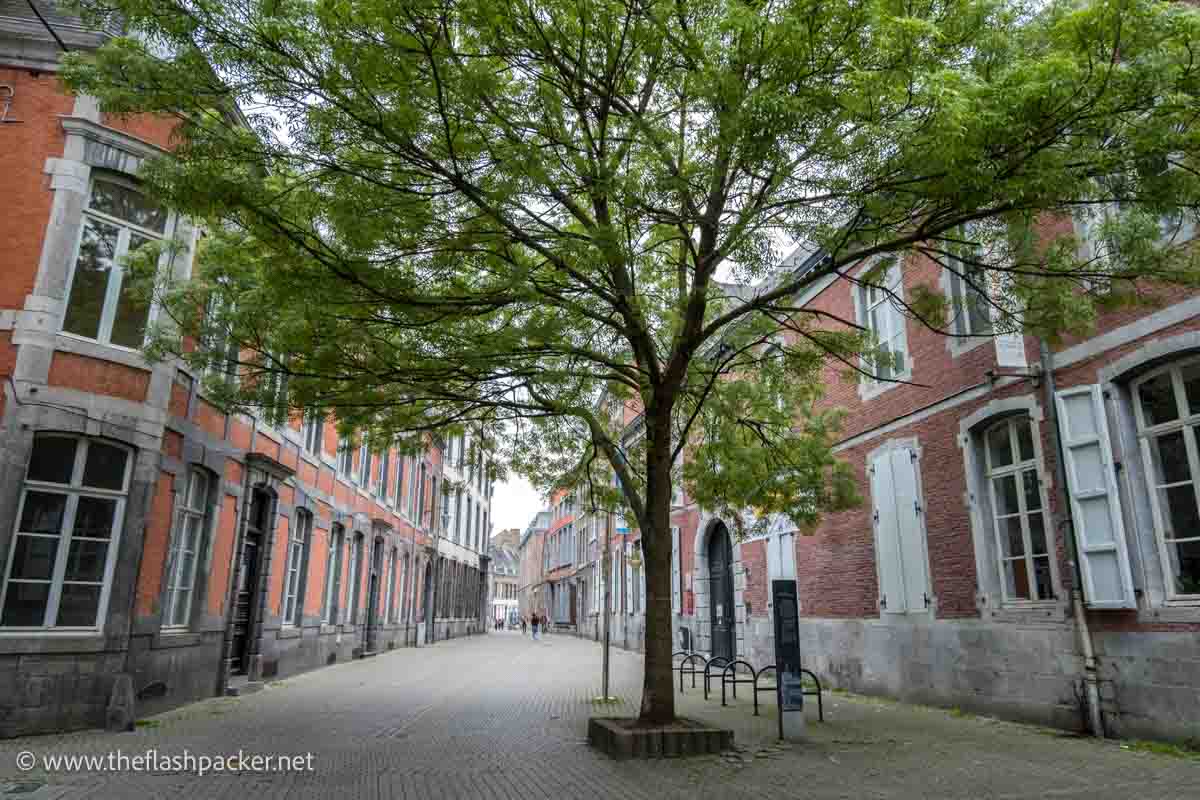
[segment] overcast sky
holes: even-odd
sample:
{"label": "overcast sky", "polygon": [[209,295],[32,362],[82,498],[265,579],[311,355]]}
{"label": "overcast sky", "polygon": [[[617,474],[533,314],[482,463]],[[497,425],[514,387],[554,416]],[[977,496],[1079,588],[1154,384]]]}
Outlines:
{"label": "overcast sky", "polygon": [[507,480],[496,485],[491,504],[492,531],[494,535],[507,528],[517,528],[523,532],[537,512],[545,507],[544,500],[528,481],[523,478],[511,474]]}

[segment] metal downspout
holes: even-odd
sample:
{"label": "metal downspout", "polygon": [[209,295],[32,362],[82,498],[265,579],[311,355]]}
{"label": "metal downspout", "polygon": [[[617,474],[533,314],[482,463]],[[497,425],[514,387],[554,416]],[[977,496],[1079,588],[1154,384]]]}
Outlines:
{"label": "metal downspout", "polygon": [[1065,538],[1069,564],[1073,575],[1071,596],[1073,613],[1084,658],[1084,672],[1083,677],[1089,727],[1093,736],[1104,737],[1105,733],[1100,701],[1098,670],[1092,635],[1088,623],[1082,593],[1083,578],[1078,561],[1067,487],[1067,476],[1059,431],[1053,361],[1053,357],[1044,339],[1038,337],[1039,354],[1044,380],[1046,413],[1049,421],[1048,432],[1053,439],[1053,448],[1055,455],[1057,489],[1056,494],[1060,510],[1058,530],[1067,527],[1073,528]]}

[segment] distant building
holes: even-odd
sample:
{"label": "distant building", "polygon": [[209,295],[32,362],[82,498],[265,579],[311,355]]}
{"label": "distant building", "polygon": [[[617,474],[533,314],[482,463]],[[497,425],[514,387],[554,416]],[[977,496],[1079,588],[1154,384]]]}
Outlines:
{"label": "distant building", "polygon": [[492,622],[501,622],[510,626],[516,625],[519,619],[518,600],[520,561],[519,551],[520,529],[512,528],[501,532],[492,538],[489,546],[488,555],[490,559],[489,584],[489,593]]}

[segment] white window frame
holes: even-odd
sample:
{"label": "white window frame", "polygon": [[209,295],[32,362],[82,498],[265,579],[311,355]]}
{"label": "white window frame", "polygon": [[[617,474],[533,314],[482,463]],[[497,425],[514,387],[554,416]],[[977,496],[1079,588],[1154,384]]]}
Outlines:
{"label": "white window frame", "polygon": [[[1002,602],[1007,606],[1043,605],[1056,603],[1061,593],[1058,585],[1056,563],[1057,553],[1042,480],[1042,470],[1035,438],[1039,432],[1029,415],[1016,414],[994,421],[980,432],[979,446],[983,451],[982,461],[990,506],[988,513],[988,522],[995,545],[995,561],[998,572]],[[995,485],[996,481],[1009,476],[1015,476],[1017,488],[1018,512],[1004,515],[1005,519],[1018,517],[1021,527],[1024,555],[1015,557],[1006,557],[1002,539],[1001,519]],[[1027,587],[1030,594],[1029,598],[1010,596],[1004,562],[1017,560],[1025,561]],[[1013,463],[998,467],[993,465],[989,437],[992,431],[1006,429],[1013,458]],[[1038,597],[1034,558],[1045,558],[1048,563],[1051,597]],[[1034,514],[1041,515],[1046,552],[1041,554],[1033,554],[1029,519]],[[1024,475],[1032,472],[1037,482],[1040,507],[1033,511],[1029,511],[1023,483]],[[1021,422],[1029,427],[1033,454],[1027,459],[1023,459],[1020,453],[1016,426]]]}
{"label": "white window frame", "polygon": [[[1177,591],[1171,561],[1164,510],[1159,495],[1159,489],[1180,486],[1182,482],[1155,486],[1157,471],[1149,439],[1180,431],[1183,436],[1195,501],[1200,509],[1200,434],[1196,433],[1200,425],[1200,413],[1190,413],[1180,370],[1188,366],[1200,365],[1200,358],[1183,358],[1147,372],[1132,382],[1130,395],[1133,404],[1137,438],[1154,524],[1155,544],[1161,564],[1166,602],[1176,605],[1200,605],[1200,593],[1182,593]],[[1141,385],[1164,374],[1169,375],[1175,403],[1176,419],[1154,425],[1148,425],[1139,395]],[[1170,539],[1171,543],[1200,542],[1200,531],[1196,536]]]}
{"label": "white window frame", "polygon": [[372,462],[370,446],[367,437],[364,435],[359,445],[357,457],[358,465],[357,486],[365,491],[370,491],[370,471]]}
{"label": "white window frame", "polygon": [[[177,511],[168,560],[163,607],[162,628],[166,630],[185,630],[190,628],[192,612],[195,606],[195,579],[201,556],[206,544],[213,515],[211,511],[212,481],[210,473],[200,468],[194,467],[187,471],[185,485]],[[184,574],[185,555],[189,552],[184,545],[190,526],[195,526],[196,538],[190,553],[193,557],[189,574]],[[186,609],[182,609],[184,615],[179,619],[181,593],[187,591]],[[197,481],[201,482],[202,489],[197,492]]]}
{"label": "white window frame", "polygon": [[[0,615],[5,607],[8,589],[15,582],[46,582],[42,580],[10,578],[17,543],[19,536],[35,536],[58,539],[55,561],[42,625],[0,627],[3,632],[19,632],[23,634],[54,633],[64,631],[101,632],[105,620],[124,520],[125,510],[136,451],[120,443],[67,434],[49,433],[34,437],[34,449],[39,438],[59,438],[75,440],[76,446],[70,484],[23,480],[0,596]],[[81,497],[95,497],[115,500],[111,535],[107,540],[108,546],[95,622],[89,626],[60,626],[56,624],[69,554],[78,502]],[[119,491],[83,487],[81,483],[87,454],[93,441],[126,451],[125,473]],[[19,534],[26,496],[30,490],[67,496],[59,534],[53,537],[49,534]],[[95,583],[81,581],[71,583]]]}
{"label": "white window frame", "polygon": [[322,620],[324,624],[337,624],[339,620],[340,608],[340,598],[336,595],[340,594],[341,582],[340,576],[342,565],[342,550],[344,539],[344,529],[332,524],[328,533],[328,547],[326,557],[325,583],[323,590]]}
{"label": "white window frame", "polygon": [[322,454],[324,423],[323,411],[316,411],[305,415],[302,431],[305,451],[319,459]]}
{"label": "white window frame", "polygon": [[[70,264],[70,270],[64,292],[63,312],[58,325],[59,335],[92,342],[130,352],[137,352],[145,341],[145,334],[138,348],[111,342],[111,335],[125,275],[124,259],[128,256],[130,239],[133,234],[155,241],[162,241],[173,235],[178,216],[168,209],[164,209],[164,227],[162,232],[140,226],[131,222],[98,210],[91,206],[93,188],[97,181],[117,185],[144,196],[142,189],[134,182],[109,173],[104,173],[88,178],[87,205],[83,212]],[[111,263],[96,338],[65,330],[65,325],[78,268],[78,263],[89,216],[102,223],[118,227],[118,243]],[[157,320],[158,304],[151,299],[147,313],[146,328],[150,328]],[[169,253],[160,254],[157,270],[161,271],[169,263]]]}
{"label": "white window frame", "polygon": [[297,510],[290,526],[288,544],[286,565],[284,575],[284,593],[282,607],[282,626],[287,627],[295,627],[301,625],[307,576],[308,557],[313,528],[313,514],[303,510]]}
{"label": "white window frame", "polygon": [[353,472],[354,450],[352,440],[348,438],[339,438],[337,457],[337,476],[347,482],[351,482],[353,478]]}
{"label": "white window frame", "polygon": [[[862,283],[852,285],[856,314],[859,324],[874,334],[879,343],[901,343],[904,359],[903,369],[887,376],[885,380],[876,379],[878,371],[870,358],[864,356],[860,358],[860,366],[866,371],[859,383],[859,392],[861,399],[868,400],[912,378],[913,358],[907,337],[907,318],[901,305],[904,299],[903,268],[904,257],[900,253],[885,257],[895,259],[884,271],[882,284],[878,286]],[[871,311],[882,307],[886,308],[887,331],[877,331],[871,323]],[[875,259],[859,271],[860,276],[876,266],[881,259]]]}

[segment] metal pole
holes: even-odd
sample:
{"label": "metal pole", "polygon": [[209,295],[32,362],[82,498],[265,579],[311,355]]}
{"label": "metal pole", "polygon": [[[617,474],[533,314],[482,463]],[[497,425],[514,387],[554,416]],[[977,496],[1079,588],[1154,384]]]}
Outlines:
{"label": "metal pole", "polygon": [[605,526],[604,549],[602,564],[602,571],[604,583],[603,640],[602,697],[605,702],[609,701],[610,647],[611,587],[611,553],[610,542],[612,523],[612,512],[608,510],[605,514]]}

